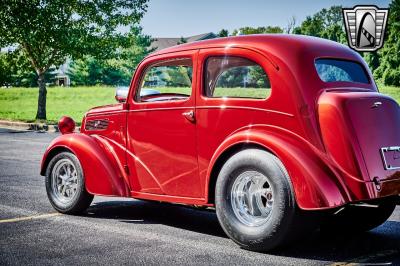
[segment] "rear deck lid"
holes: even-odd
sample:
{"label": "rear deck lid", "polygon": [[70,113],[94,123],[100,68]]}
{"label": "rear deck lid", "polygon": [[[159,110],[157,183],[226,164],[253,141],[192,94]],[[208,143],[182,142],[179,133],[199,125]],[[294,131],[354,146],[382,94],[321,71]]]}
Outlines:
{"label": "rear deck lid", "polygon": [[352,98],[346,101],[346,108],[351,120],[354,132],[358,141],[364,160],[367,170],[372,181],[376,177],[382,180],[395,178],[395,173],[400,170],[400,110],[399,106],[392,98],[374,93],[370,97]]}

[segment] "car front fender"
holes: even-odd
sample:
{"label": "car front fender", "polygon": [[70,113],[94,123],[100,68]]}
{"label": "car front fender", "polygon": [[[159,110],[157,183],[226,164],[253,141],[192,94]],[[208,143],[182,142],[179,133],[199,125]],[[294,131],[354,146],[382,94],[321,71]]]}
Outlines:
{"label": "car front fender", "polygon": [[[212,170],[218,159],[226,151],[235,146],[243,147],[243,144],[250,144],[259,146],[271,152],[281,160],[288,172],[293,188],[298,206],[302,209],[308,210],[319,209],[324,209],[337,207],[349,202],[349,194],[339,175],[327,160],[327,156],[322,152],[318,150],[299,136],[286,130],[271,126],[253,126],[247,128],[243,128],[230,135],[219,147],[214,154],[211,160],[209,169],[207,174],[209,183],[212,174]],[[209,184],[205,186],[208,188]]]}
{"label": "car front fender", "polygon": [[125,197],[130,195],[130,191],[128,179],[125,175],[121,161],[115,151],[115,147],[111,147],[112,143],[108,142],[104,139],[94,136],[95,137],[77,133],[62,135],[53,140],[46,150],[41,163],[41,169],[40,174],[45,176],[47,167],[52,158],[58,153],[64,151],[69,151],[76,155],[80,162],[84,173],[86,190],[90,193],[98,195],[121,196]]}

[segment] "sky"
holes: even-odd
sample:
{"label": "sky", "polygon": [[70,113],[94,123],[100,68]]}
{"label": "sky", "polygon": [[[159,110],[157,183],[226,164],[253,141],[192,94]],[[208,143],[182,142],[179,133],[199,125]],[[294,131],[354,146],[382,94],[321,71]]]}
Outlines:
{"label": "sky", "polygon": [[328,8],[333,5],[341,5],[344,7],[352,7],[356,5],[376,5],[379,7],[388,7],[390,0],[365,0],[361,1],[347,0],[275,0],[182,0],[150,0],[148,4],[148,10],[141,21],[141,25],[144,33],[156,37],[185,37],[210,32],[218,33],[221,29],[228,29],[230,33],[235,29],[247,26],[255,27],[262,26],[277,26],[286,27],[290,18],[294,15],[298,25],[309,15],[313,14],[324,8]]}

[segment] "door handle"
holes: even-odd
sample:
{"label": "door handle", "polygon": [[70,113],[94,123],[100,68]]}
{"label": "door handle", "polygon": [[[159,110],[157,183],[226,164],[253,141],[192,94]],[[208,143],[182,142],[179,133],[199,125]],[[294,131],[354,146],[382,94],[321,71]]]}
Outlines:
{"label": "door handle", "polygon": [[193,123],[195,122],[195,114],[193,110],[191,110],[187,112],[183,112],[182,115],[188,120]]}

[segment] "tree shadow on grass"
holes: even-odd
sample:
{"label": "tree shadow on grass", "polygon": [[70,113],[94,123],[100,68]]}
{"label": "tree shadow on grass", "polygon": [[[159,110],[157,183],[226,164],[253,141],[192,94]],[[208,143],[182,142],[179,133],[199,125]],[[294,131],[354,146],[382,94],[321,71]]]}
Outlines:
{"label": "tree shadow on grass", "polygon": [[[369,232],[353,235],[324,235],[317,230],[305,238],[281,249],[268,252],[268,254],[279,256],[315,260],[360,263],[366,264],[375,263],[382,264],[391,263],[395,265],[400,262],[400,221],[388,221],[383,225]],[[186,206],[146,201],[131,200],[133,201],[115,201],[94,203],[89,209],[86,216],[91,218],[114,219],[124,223],[141,224],[160,224],[194,232],[220,237],[227,241],[227,237],[219,224],[214,210],[200,210]]]}

